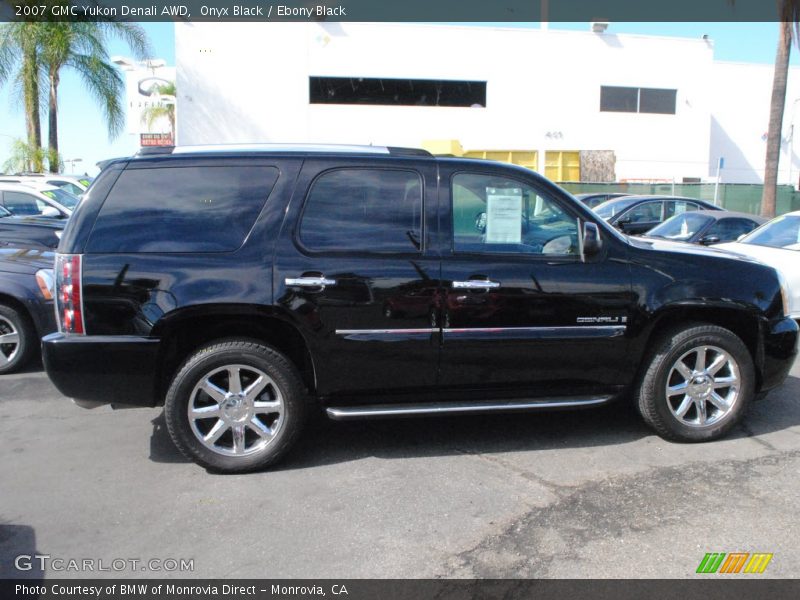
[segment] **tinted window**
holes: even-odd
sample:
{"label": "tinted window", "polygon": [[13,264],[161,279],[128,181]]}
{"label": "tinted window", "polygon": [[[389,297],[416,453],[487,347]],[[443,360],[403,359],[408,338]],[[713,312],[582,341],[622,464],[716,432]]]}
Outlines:
{"label": "tinted window", "polygon": [[310,103],[315,104],[351,104],[376,105],[432,106],[459,107],[486,106],[486,81],[465,81],[347,77],[310,77],[309,82]]}
{"label": "tinted window", "polygon": [[73,210],[78,203],[80,199],[76,196],[62,189],[58,188],[57,189],[45,190],[41,191],[42,195],[46,196],[65,207],[71,210]]}
{"label": "tinted window", "polygon": [[623,198],[609,200],[597,206],[594,210],[598,215],[607,220],[622,212],[637,201],[635,197],[627,198],[623,197]]}
{"label": "tinted window", "polygon": [[87,246],[88,252],[211,252],[232,251],[240,247],[253,225],[278,177],[278,170],[273,167],[222,166],[218,167],[181,167],[126,170],[122,173],[104,202]]}
{"label": "tinted window", "polygon": [[638,88],[619,87],[611,86],[601,86],[601,105],[600,110],[607,112],[637,112],[638,106]]}
{"label": "tinted window", "polygon": [[554,200],[521,182],[500,177],[474,174],[458,174],[452,180],[453,249],[458,252],[502,252],[561,255],[576,254],[578,249],[577,221]]}
{"label": "tinted window", "polygon": [[82,195],[85,190],[70,182],[62,181],[56,181],[52,180],[47,182],[50,184],[56,186],[73,195],[78,196]]}
{"label": "tinted window", "polygon": [[633,87],[601,86],[601,101],[600,110],[604,112],[624,112],[660,114],[676,114],[676,100],[677,90],[671,89],[638,88]]}
{"label": "tinted window", "polygon": [[757,225],[755,222],[748,219],[738,218],[726,218],[720,220],[706,232],[705,236],[718,236],[721,242],[730,241],[734,241],[740,236],[753,230]]}
{"label": "tinted window", "polygon": [[676,90],[662,89],[652,89],[642,88],[640,91],[639,108],[639,112],[643,113],[672,114],[676,114]]}
{"label": "tinted window", "polygon": [[628,220],[632,223],[638,223],[657,222],[661,220],[662,201],[653,201],[651,202],[645,202],[636,206],[626,213],[623,218]]}
{"label": "tinted window", "polygon": [[324,173],[314,182],[308,195],[299,231],[300,242],[309,250],[318,252],[343,251],[411,253],[419,252],[421,242],[422,186],[420,176],[414,171],[366,169],[342,169]]}
{"label": "tinted window", "polygon": [[708,225],[712,218],[697,212],[691,212],[683,214],[677,215],[649,231],[646,235],[648,237],[660,237],[680,241],[684,241],[688,240]]}
{"label": "tinted window", "polygon": [[746,237],[742,242],[765,246],[789,248],[796,250],[800,250],[800,216],[780,216],[756,230]]}
{"label": "tinted window", "polygon": [[44,209],[49,205],[45,202],[30,194],[7,191],[3,193],[3,199],[5,207],[14,215],[21,216],[40,215]]}
{"label": "tinted window", "polygon": [[667,218],[688,212],[699,210],[701,207],[693,202],[681,200],[670,200],[666,201],[665,212],[665,218]]}

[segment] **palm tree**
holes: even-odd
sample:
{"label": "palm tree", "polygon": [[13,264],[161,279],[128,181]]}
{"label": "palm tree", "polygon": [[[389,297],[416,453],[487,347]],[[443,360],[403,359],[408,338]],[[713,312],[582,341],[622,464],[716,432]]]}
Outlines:
{"label": "palm tree", "polygon": [[[58,90],[61,70],[66,67],[75,71],[81,78],[85,86],[98,102],[104,112],[110,139],[114,138],[123,130],[125,113],[121,99],[124,92],[124,83],[118,71],[110,62],[106,47],[107,38],[114,36],[123,39],[137,58],[147,58],[150,54],[150,46],[145,31],[135,23],[109,21],[81,22],[48,22],[41,25],[43,31],[41,57],[47,76],[49,96],[48,129],[48,156],[58,157]],[[58,166],[58,160],[50,160],[51,171]]]}
{"label": "palm tree", "polygon": [[165,118],[169,121],[170,133],[173,143],[175,138],[175,107],[176,87],[174,82],[168,82],[154,87],[159,96],[168,96],[172,99],[166,103],[158,103],[157,105],[148,107],[142,110],[142,122],[146,124],[149,131],[159,119]]}
{"label": "palm tree", "polygon": [[44,153],[41,146],[29,144],[23,139],[14,139],[11,147],[10,156],[6,162],[2,166],[3,170],[12,173],[34,171],[36,170],[36,165],[42,165],[44,161]]}
{"label": "palm tree", "polygon": [[[800,0],[779,0],[779,14],[781,21],[779,25],[779,41],[776,56],[769,116],[766,150],[764,185],[761,206],[761,215],[768,218],[775,217],[776,211],[777,179],[782,137],[781,133],[786,95],[789,62],[793,33],[793,28],[799,32],[798,20],[800,20]],[[791,155],[788,160],[794,160]]]}
{"label": "palm tree", "polygon": [[[0,25],[0,85],[12,78],[23,99],[26,124],[27,144],[30,148],[41,148],[40,97],[40,82],[42,75],[41,70],[40,45],[42,24],[38,23],[11,22]],[[40,153],[33,153],[30,167],[41,172],[43,164]]]}

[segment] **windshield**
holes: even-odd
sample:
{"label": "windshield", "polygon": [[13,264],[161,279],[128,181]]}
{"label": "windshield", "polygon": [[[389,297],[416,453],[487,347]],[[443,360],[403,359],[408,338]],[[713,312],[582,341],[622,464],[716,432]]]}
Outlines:
{"label": "windshield", "polygon": [[646,233],[646,237],[656,237],[679,241],[684,241],[688,240],[705,227],[712,220],[712,217],[694,212],[677,215],[667,220]]}
{"label": "windshield", "polygon": [[743,243],[795,250],[800,250],[800,215],[794,216],[782,216],[775,219],[757,229],[742,239],[741,242]]}
{"label": "windshield", "polygon": [[634,203],[640,199],[634,197],[630,198],[626,197],[614,199],[604,202],[593,209],[598,215],[607,220],[623,211]]}
{"label": "windshield", "polygon": [[56,186],[76,196],[76,197],[80,197],[84,193],[84,189],[70,182],[51,182],[51,184]]}
{"label": "windshield", "polygon": [[79,201],[78,197],[60,188],[41,191],[41,193],[62,205],[70,210],[73,210]]}

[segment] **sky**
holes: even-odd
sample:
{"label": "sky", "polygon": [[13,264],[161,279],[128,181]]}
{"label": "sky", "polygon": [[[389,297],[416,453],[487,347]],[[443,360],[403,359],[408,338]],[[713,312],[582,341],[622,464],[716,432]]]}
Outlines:
{"label": "sky", "polygon": [[[129,155],[138,150],[138,137],[124,132],[115,140],[109,140],[100,109],[93,99],[86,94],[79,79],[72,73],[64,71],[59,89],[59,144],[63,159],[83,159],[71,169],[68,163],[64,172],[97,174],[96,162],[104,159]],[[607,32],[695,38],[707,35],[715,42],[715,60],[738,62],[773,64],[777,45],[778,27],[777,23],[632,23],[612,22]],[[8,157],[10,144],[14,138],[24,138],[24,116],[21,104],[6,84],[0,90],[0,171]],[[163,58],[168,65],[175,65],[174,28],[173,23],[141,23],[151,40],[155,58]],[[549,29],[589,30],[589,23],[550,23]],[[128,48],[122,42],[114,41],[109,46],[109,55],[129,56]],[[792,66],[800,66],[799,53],[795,45],[792,55]],[[526,24],[502,23],[502,26],[538,27],[540,24]],[[43,140],[47,138],[45,113],[42,117]]]}

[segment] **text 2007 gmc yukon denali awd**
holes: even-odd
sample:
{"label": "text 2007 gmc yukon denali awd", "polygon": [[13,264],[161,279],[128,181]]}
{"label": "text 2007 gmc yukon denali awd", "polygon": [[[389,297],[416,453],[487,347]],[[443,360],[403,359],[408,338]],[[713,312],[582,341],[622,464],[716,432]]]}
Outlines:
{"label": "text 2007 gmc yukon denali awd", "polygon": [[56,258],[58,333],[43,339],[46,371],[59,389],[85,407],[103,403],[151,406],[163,404],[171,437],[186,456],[213,469],[232,472],[264,467],[283,455],[298,436],[311,406],[322,405],[332,419],[590,407],[631,396],[645,421],[665,439],[702,442],[722,436],[738,423],[753,398],[784,381],[796,354],[797,324],[786,316],[785,289],[774,269],[715,250],[624,237],[552,183],[526,169],[485,161],[433,157],[424,151],[370,147],[235,147],[177,147],[114,162],[103,171],[67,225]]}

